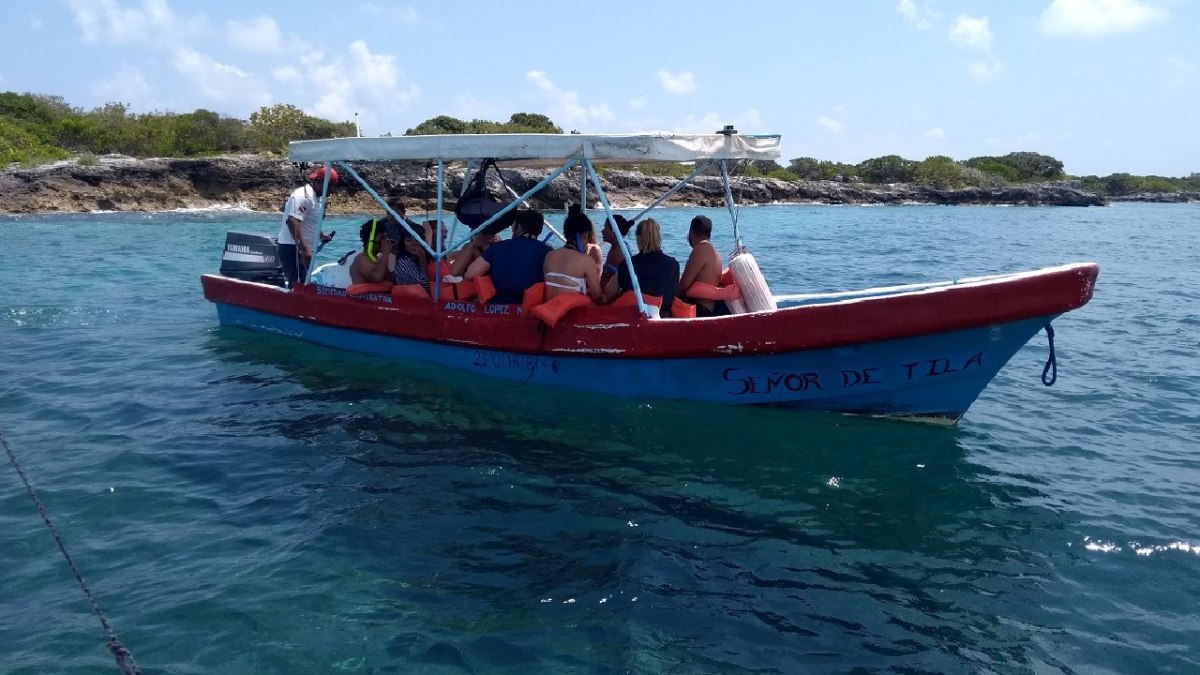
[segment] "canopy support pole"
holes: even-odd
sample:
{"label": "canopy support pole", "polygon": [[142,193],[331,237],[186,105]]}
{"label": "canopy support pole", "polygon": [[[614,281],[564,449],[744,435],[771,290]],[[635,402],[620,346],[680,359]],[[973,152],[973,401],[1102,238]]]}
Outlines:
{"label": "canopy support pole", "polygon": [[[628,267],[638,308],[643,315],[649,317],[650,315],[641,293],[640,282],[631,262],[632,256],[623,237],[619,236],[616,239],[624,258],[623,263]],[[599,178],[595,171],[590,159],[585,159],[583,163],[584,173],[591,180],[608,220],[615,223],[610,205],[600,183]]]}
{"label": "canopy support pole", "polygon": [[586,214],[588,207],[587,191],[588,173],[581,170],[580,179],[580,203],[582,211]]}
{"label": "canopy support pole", "polygon": [[[566,242],[565,236],[559,231],[548,221],[545,221],[545,227],[554,235],[558,236],[561,241]],[[502,184],[510,195],[515,199],[519,199],[521,197],[512,188],[502,181]],[[551,235],[546,235],[543,239],[543,241],[548,240]]]}
{"label": "canopy support pole", "polygon": [[744,248],[740,234],[740,230],[738,220],[738,212],[732,195],[731,184],[728,168],[728,160],[722,158],[719,163],[723,180],[724,189],[727,205],[731,218],[735,243],[735,251],[740,251]]}
{"label": "canopy support pole", "polygon": [[682,179],[674,186],[631,219],[637,221],[659,205],[691,182],[694,178],[702,173],[712,166],[714,160],[706,160],[688,175]]}
{"label": "canopy support pole", "polygon": [[325,212],[325,207],[328,196],[328,189],[330,181],[330,174],[331,162],[327,161],[323,164],[324,169],[323,174],[324,174],[322,188],[319,203],[320,210],[318,215],[317,224],[317,240],[311,243],[313,254],[309,261],[307,269],[304,276],[304,282],[306,285],[311,282],[311,277],[316,259],[316,253],[319,246]]}
{"label": "canopy support pole", "polygon": [[484,222],[472,230],[461,240],[450,246],[448,250],[456,250],[463,245],[478,233],[482,231],[494,222],[516,208],[528,199],[551,183],[555,179],[576,166],[582,160],[578,155],[571,158],[557,169],[549,174],[538,183]]}
{"label": "canopy support pole", "polygon": [[401,217],[390,208],[385,200],[347,163],[339,162],[338,166],[359,183],[364,189],[382,208],[387,213],[411,236],[423,246],[431,255],[436,255],[424,240],[424,236],[418,236],[407,222],[407,219]]}
{"label": "canopy support pole", "polygon": [[434,262],[436,280],[431,294],[436,303],[440,300],[440,292],[442,285],[442,259],[445,253],[444,249],[445,243],[441,234],[442,230],[443,206],[443,188],[444,166],[443,159],[439,157],[437,169],[437,207],[434,234],[438,252]]}

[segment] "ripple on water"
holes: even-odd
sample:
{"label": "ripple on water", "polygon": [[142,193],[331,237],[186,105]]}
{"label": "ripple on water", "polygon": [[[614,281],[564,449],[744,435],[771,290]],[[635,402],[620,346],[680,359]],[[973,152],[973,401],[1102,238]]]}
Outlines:
{"label": "ripple on water", "polygon": [[[1104,268],[1092,304],[1055,320],[1060,380],[1050,389],[1038,383],[1048,348],[1043,335],[1017,354],[957,428],[947,430],[822,414],[619,400],[479,380],[434,368],[389,363],[215,327],[213,309],[199,298],[198,275],[212,270],[225,230],[275,231],[275,214],[95,215],[10,219],[4,230],[13,250],[64,246],[75,236],[98,252],[88,285],[54,274],[47,260],[0,268],[4,289],[45,278],[0,304],[0,419],[102,605],[144,668],[186,672],[794,672],[1197,672],[1200,554],[1197,374],[1195,293],[1200,281],[1187,246],[1200,219],[1193,209],[1122,205],[1102,210],[778,207],[741,210],[743,233],[777,291],[833,290],[1025,269],[1073,260],[1098,259]],[[24,493],[0,492],[0,563],[15,594],[5,632],[6,666],[16,672],[93,672],[112,667],[100,633]],[[166,229],[179,247],[152,261],[128,256],[130,233],[149,236]],[[698,208],[662,213],[667,252],[683,257],[687,223]],[[334,217],[329,226],[351,232],[360,217]],[[717,248],[730,250],[732,237],[714,232]]]}

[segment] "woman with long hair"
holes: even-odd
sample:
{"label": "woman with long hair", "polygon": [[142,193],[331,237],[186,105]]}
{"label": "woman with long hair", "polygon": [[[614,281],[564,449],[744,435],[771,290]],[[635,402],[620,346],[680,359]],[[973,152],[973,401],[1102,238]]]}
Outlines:
{"label": "woman with long hair", "polygon": [[[429,258],[428,253],[418,240],[414,238],[404,229],[400,227],[399,231],[400,241],[396,248],[393,282],[398,285],[413,285],[420,284],[426,291],[430,291],[429,272]],[[428,242],[433,234],[427,224],[423,229],[425,238]]]}
{"label": "woman with long hair", "polygon": [[566,242],[563,247],[546,254],[543,264],[543,272],[545,287],[545,300],[549,300],[562,293],[572,292],[587,295],[598,302],[603,298],[599,277],[599,248],[596,244],[593,224],[578,205],[571,205],[564,222],[563,231]]}

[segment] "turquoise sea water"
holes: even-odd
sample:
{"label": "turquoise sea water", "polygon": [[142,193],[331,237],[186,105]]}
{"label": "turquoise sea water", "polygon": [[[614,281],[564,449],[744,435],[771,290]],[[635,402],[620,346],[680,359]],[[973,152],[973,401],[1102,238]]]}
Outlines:
{"label": "turquoise sea water", "polygon": [[[0,218],[0,423],[114,628],[147,673],[1192,673],[1200,671],[1200,308],[1200,205],[1117,205],[1108,208],[766,207],[742,209],[745,236],[777,293],[841,289],[1029,269],[1068,261],[1097,260],[1103,267],[1092,303],[1056,321],[1060,382],[1050,389],[1038,382],[1047,347],[1041,334],[1016,356],[954,430],[826,414],[621,400],[481,380],[441,369],[380,361],[218,326],[197,277],[216,269],[226,229],[275,231],[274,215],[233,213],[111,214]],[[116,673],[103,632],[7,460],[0,469],[0,673]],[[694,210],[662,211],[669,252],[684,253],[681,232]],[[352,248],[354,221],[340,218],[337,254]]]}

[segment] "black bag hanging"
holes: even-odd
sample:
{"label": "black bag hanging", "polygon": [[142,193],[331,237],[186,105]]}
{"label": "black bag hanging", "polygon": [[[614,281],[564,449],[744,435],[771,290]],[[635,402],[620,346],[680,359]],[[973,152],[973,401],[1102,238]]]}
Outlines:
{"label": "black bag hanging", "polygon": [[[481,225],[494,215],[506,207],[511,202],[498,200],[486,187],[486,176],[489,166],[495,168],[499,175],[499,169],[493,159],[486,159],[473,177],[465,192],[455,207],[455,215],[459,222],[473,229]],[[497,233],[511,226],[515,219],[517,209],[513,209],[496,221],[488,228],[488,232]]]}

